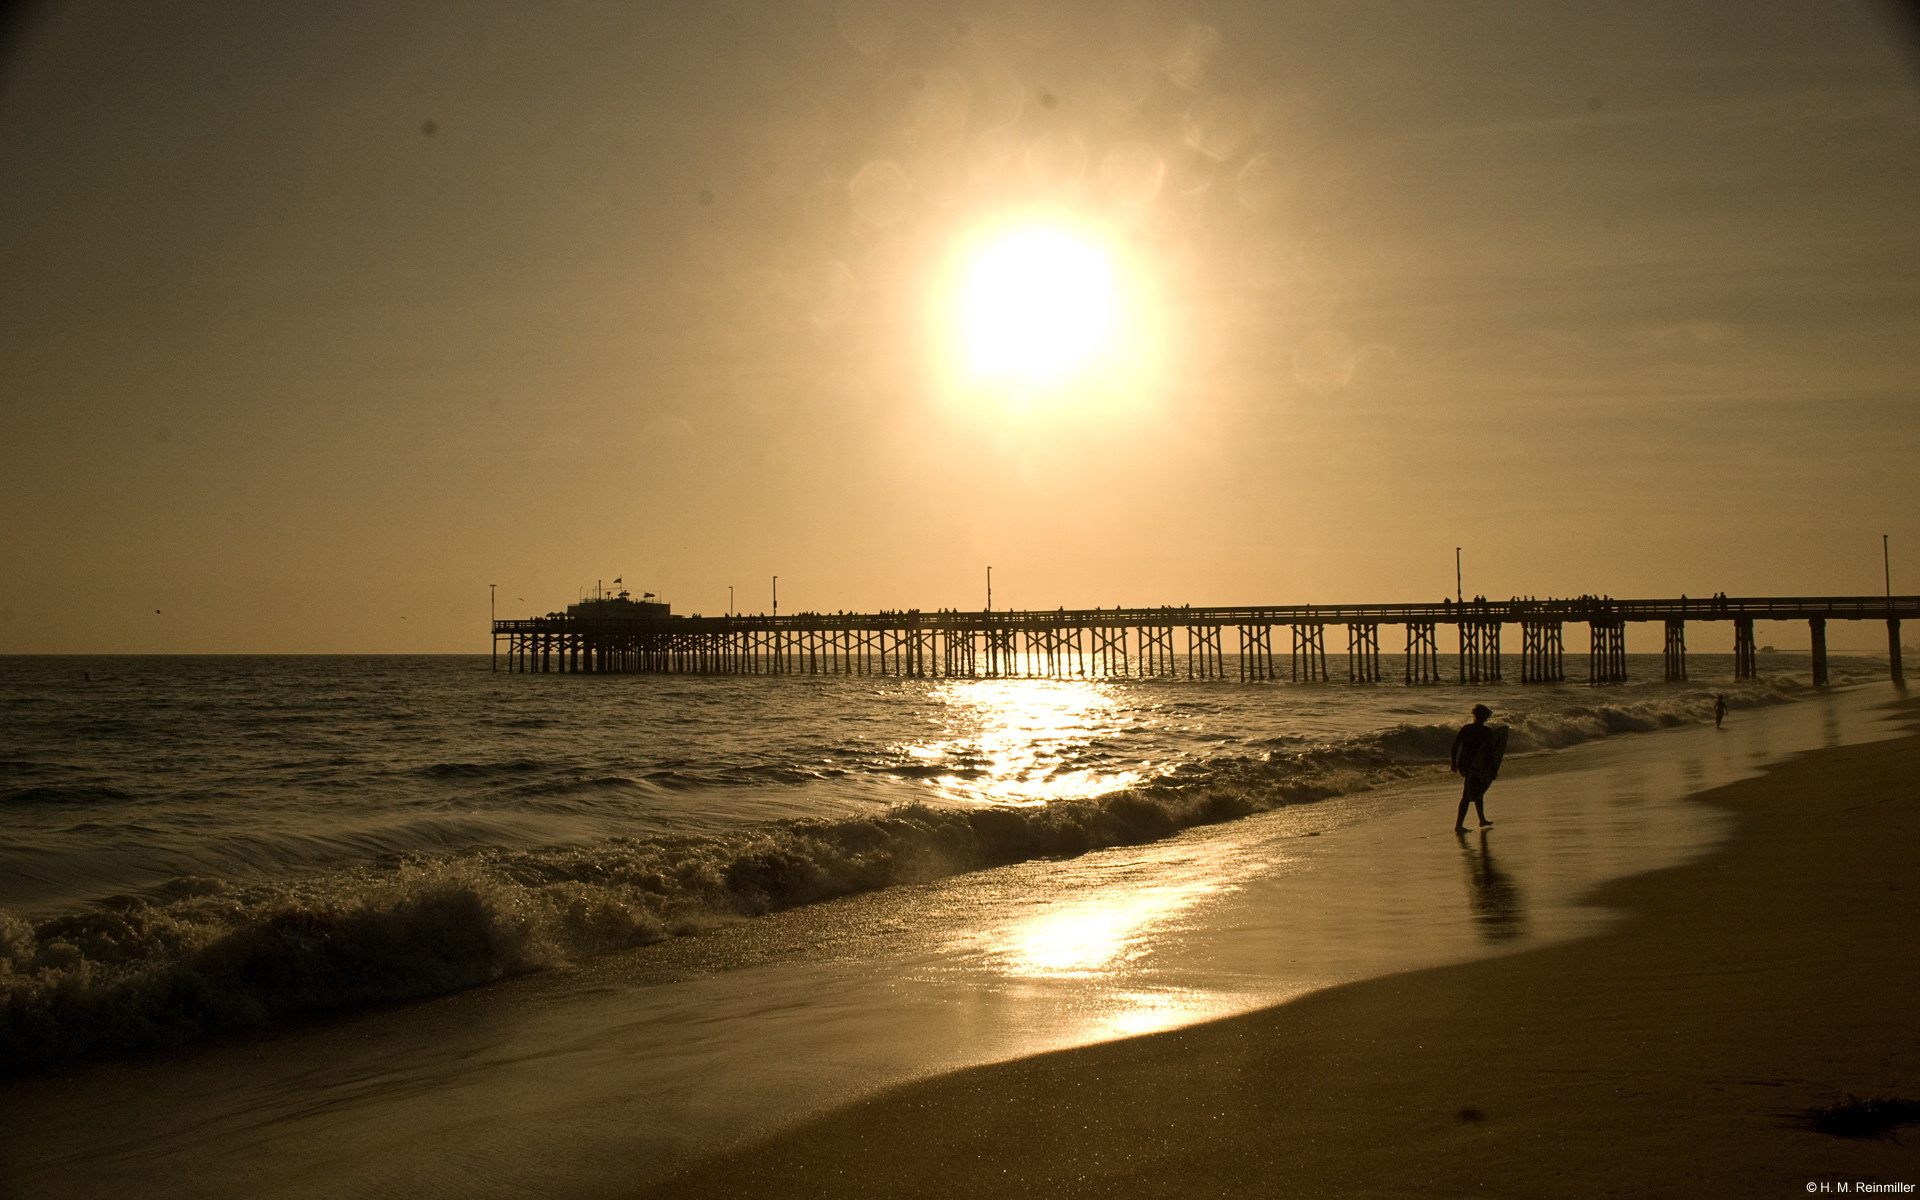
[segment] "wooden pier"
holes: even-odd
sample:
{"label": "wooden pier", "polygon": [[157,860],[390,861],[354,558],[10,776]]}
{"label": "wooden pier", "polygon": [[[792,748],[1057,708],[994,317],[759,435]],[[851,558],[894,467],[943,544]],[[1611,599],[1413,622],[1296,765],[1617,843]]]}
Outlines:
{"label": "wooden pier", "polygon": [[[1492,683],[1503,681],[1501,630],[1510,623],[1522,628],[1521,683],[1565,681],[1563,626],[1584,623],[1589,627],[1589,684],[1619,683],[1626,679],[1625,629],[1628,622],[1663,622],[1665,679],[1687,680],[1687,624],[1730,624],[1736,678],[1755,678],[1761,664],[1753,643],[1754,620],[1808,621],[1815,686],[1827,684],[1826,624],[1834,620],[1886,622],[1891,676],[1902,682],[1901,621],[1920,617],[1920,596],[1640,599],[1471,601],[1467,603],[1006,611],[955,610],[672,617],[664,605],[590,600],[563,614],[493,622],[495,665],[515,672],[733,674],[818,674],[964,678],[1162,678],[1329,681],[1325,627],[1346,626],[1347,682],[1382,681],[1380,627],[1399,626],[1404,630],[1404,670],[1391,672],[1410,684],[1442,682],[1438,628],[1454,626],[1458,648],[1457,682]],[[1288,627],[1279,644],[1291,652],[1284,669],[1276,659],[1274,629]]]}

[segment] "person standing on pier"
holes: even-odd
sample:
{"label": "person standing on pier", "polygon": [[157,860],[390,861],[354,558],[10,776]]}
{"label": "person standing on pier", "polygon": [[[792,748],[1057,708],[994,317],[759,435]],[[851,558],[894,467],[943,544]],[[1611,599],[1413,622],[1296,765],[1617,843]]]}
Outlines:
{"label": "person standing on pier", "polygon": [[1451,770],[1463,776],[1465,783],[1453,831],[1463,835],[1466,831],[1465,821],[1469,805],[1475,807],[1480,827],[1484,829],[1493,825],[1484,814],[1484,795],[1497,776],[1506,746],[1508,729],[1486,724],[1493,712],[1486,706],[1478,703],[1472,710],[1473,722],[1461,728],[1454,741],[1451,754]]}

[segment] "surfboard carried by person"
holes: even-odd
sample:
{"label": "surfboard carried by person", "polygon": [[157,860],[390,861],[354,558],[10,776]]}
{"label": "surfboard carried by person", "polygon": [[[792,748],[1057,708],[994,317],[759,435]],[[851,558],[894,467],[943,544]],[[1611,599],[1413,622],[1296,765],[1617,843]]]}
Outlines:
{"label": "surfboard carried by person", "polygon": [[1507,746],[1508,728],[1487,724],[1492,712],[1486,705],[1478,704],[1472,710],[1473,722],[1461,728],[1454,741],[1451,754],[1451,769],[1464,777],[1465,784],[1454,827],[1456,833],[1466,833],[1465,821],[1469,805],[1474,806],[1481,829],[1492,826],[1484,811],[1484,795],[1497,776]]}

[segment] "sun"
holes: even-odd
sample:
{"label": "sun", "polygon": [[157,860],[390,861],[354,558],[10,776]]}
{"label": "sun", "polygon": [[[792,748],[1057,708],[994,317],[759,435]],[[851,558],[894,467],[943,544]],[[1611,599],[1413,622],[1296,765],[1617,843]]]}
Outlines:
{"label": "sun", "polygon": [[971,254],[964,267],[959,310],[961,347],[968,372],[978,380],[1037,386],[1060,383],[1098,365],[1113,353],[1119,334],[1120,303],[1118,273],[1111,256],[1095,241],[1061,228],[1037,226],[1006,231],[983,241]]}

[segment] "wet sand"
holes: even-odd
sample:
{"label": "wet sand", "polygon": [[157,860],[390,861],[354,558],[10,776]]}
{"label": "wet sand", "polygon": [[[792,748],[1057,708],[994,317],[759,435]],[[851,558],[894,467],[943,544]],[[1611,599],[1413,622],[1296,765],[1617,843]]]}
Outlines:
{"label": "wet sand", "polygon": [[[1001,1196],[1806,1195],[1810,1181],[1920,1182],[1920,1125],[1883,1140],[1842,1138],[1808,1129],[1801,1113],[1851,1097],[1920,1096],[1920,735],[1894,740],[1814,750],[1691,801],[1730,814],[1737,830],[1729,844],[1700,861],[1606,884],[1593,899],[1628,916],[1597,936],[1489,959],[1357,982],[1226,1020],[971,1069],[896,1088],[692,1165],[646,1196]],[[1901,702],[1903,720],[1920,719],[1920,701]]]}

